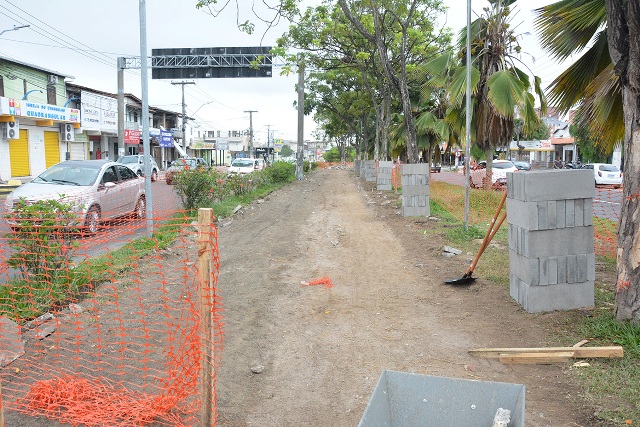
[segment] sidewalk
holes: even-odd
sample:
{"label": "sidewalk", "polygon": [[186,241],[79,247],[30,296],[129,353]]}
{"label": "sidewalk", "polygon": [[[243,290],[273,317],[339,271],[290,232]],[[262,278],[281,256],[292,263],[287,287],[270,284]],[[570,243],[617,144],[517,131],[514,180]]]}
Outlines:
{"label": "sidewalk", "polygon": [[15,178],[4,181],[0,180],[0,199],[4,199],[4,197],[16,188],[26,182],[30,181],[32,177],[25,177],[23,178]]}

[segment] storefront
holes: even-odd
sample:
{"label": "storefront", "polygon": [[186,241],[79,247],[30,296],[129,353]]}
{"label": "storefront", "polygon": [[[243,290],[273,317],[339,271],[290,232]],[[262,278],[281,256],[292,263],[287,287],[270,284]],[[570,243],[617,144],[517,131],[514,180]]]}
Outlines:
{"label": "storefront", "polygon": [[38,175],[47,168],[65,159],[67,150],[66,143],[74,140],[76,128],[80,127],[80,110],[47,104],[42,104],[24,100],[17,100],[12,98],[0,97],[0,125],[2,129],[2,136],[0,140],[0,179],[5,179]]}

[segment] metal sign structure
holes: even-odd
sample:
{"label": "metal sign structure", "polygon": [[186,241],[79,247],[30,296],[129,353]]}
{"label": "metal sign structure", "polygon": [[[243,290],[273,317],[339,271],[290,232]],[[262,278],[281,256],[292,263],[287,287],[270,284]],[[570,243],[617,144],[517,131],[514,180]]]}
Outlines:
{"label": "metal sign structure", "polygon": [[[270,53],[272,47],[260,46],[258,47],[224,47],[152,49],[152,55],[148,58],[147,62],[152,71],[152,79],[171,79],[220,78],[272,77],[272,57]],[[141,69],[141,62],[140,57],[122,57],[118,68],[127,69]]]}

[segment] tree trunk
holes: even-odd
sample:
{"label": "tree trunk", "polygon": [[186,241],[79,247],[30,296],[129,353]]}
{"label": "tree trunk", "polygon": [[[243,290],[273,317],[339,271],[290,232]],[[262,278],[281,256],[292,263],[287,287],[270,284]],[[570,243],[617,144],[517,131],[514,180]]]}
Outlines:
{"label": "tree trunk", "polygon": [[493,147],[489,146],[485,149],[486,159],[486,173],[483,185],[484,188],[491,188],[492,186],[493,151]]}
{"label": "tree trunk", "polygon": [[382,109],[383,107],[383,116],[381,132],[381,143],[383,150],[383,154],[385,159],[389,159],[389,144],[388,135],[391,119],[391,89],[388,83],[384,87]]}
{"label": "tree trunk", "polygon": [[624,144],[625,150],[625,160],[622,204],[618,232],[617,263],[617,288],[614,313],[618,321],[628,320],[640,326],[640,172],[640,2],[634,1],[606,0],[608,44],[615,72],[620,79],[622,90],[625,130]]}

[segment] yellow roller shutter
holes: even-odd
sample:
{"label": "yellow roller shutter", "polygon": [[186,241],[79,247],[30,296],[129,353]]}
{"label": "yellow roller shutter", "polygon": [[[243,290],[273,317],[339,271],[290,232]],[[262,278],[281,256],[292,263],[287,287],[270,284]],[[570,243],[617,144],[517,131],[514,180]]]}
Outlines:
{"label": "yellow roller shutter", "polygon": [[46,169],[60,162],[60,152],[59,133],[51,131],[44,131],[44,137],[45,155]]}
{"label": "yellow roller shutter", "polygon": [[11,177],[22,177],[30,175],[29,150],[28,147],[28,131],[22,128],[19,132],[19,139],[9,140],[9,151],[10,157]]}

